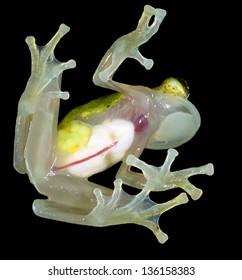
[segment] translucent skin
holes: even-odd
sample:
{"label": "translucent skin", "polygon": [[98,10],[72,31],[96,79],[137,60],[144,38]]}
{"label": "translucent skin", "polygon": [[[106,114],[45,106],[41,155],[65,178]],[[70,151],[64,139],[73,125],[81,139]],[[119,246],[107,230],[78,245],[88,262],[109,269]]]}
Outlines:
{"label": "translucent skin", "polygon": [[[117,91],[116,93],[81,106],[70,112],[58,126],[58,116],[60,99],[68,100],[69,94],[61,91],[61,77],[64,70],[74,68],[76,64],[74,60],[62,63],[55,59],[54,48],[61,38],[70,30],[64,23],[47,45],[41,48],[41,53],[33,37],[27,37],[26,41],[31,52],[32,64],[31,75],[24,92],[20,98],[16,123],[14,151],[14,167],[20,173],[27,173],[31,182],[40,193],[47,196],[47,200],[34,200],[33,207],[35,214],[45,218],[84,225],[101,226],[129,223],[135,223],[148,227],[153,231],[160,243],[164,243],[169,238],[159,228],[159,218],[161,214],[175,206],[188,202],[187,192],[195,201],[203,193],[188,181],[189,176],[200,174],[213,175],[213,165],[209,164],[170,173],[170,166],[178,153],[173,148],[184,143],[193,137],[200,125],[200,117],[198,111],[186,98],[183,91],[175,86],[179,82],[172,79],[172,83],[165,83],[154,90],[146,87],[128,85],[117,82],[112,79],[116,70],[127,57],[137,59],[147,70],[152,67],[153,61],[145,58],[140,54],[138,47],[149,40],[157,31],[166,14],[164,10],[146,5],[136,30],[118,39],[105,54],[93,76],[93,81],[96,85]],[[122,162],[114,183],[114,191],[89,181],[88,177],[113,165],[118,162]],[[156,149],[169,149],[166,160],[161,167],[154,167],[138,159],[145,148]],[[158,192],[179,187],[185,191],[167,203],[157,204],[148,197],[151,191]],[[136,195],[130,195],[123,191],[122,183],[142,190]],[[142,173],[130,171],[130,165],[140,169]],[[150,24],[153,15],[155,20]]]}

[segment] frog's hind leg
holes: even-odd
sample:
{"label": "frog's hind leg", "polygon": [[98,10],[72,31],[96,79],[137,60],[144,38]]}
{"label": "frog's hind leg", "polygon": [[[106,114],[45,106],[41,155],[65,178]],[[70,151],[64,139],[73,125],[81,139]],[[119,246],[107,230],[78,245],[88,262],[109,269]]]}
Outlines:
{"label": "frog's hind leg", "polygon": [[[154,202],[149,198],[149,194],[152,189],[147,185],[138,195],[131,195],[125,192],[122,188],[122,180],[116,179],[114,183],[114,188],[113,192],[107,192],[105,187],[97,186],[93,191],[93,196],[89,203],[94,202],[93,206],[87,205],[85,206],[85,200],[78,199],[77,190],[78,192],[78,184],[73,190],[57,189],[59,199],[63,194],[66,200],[58,199],[53,200],[53,193],[52,198],[43,200],[39,199],[35,200],[33,204],[33,210],[35,214],[41,217],[75,224],[86,225],[101,227],[113,225],[133,223],[147,227],[154,233],[160,243],[164,243],[169,237],[159,228],[159,219],[161,214],[176,206],[186,203],[188,200],[187,196],[184,192],[168,202],[158,204]],[[71,203],[66,203],[70,200],[68,196],[71,198]],[[92,196],[90,192],[89,196]]]}
{"label": "frog's hind leg", "polygon": [[88,213],[83,209],[82,209],[75,207],[71,207],[48,199],[36,199],[33,203],[33,211],[37,216],[48,219],[65,222],[77,224],[84,224],[85,226],[85,218]]}
{"label": "frog's hind leg", "polygon": [[187,195],[183,193],[171,200],[167,202],[159,204],[156,203],[149,198],[149,193],[153,190],[147,185],[138,195],[131,195],[125,192],[122,188],[122,180],[117,178],[114,182],[114,190],[112,196],[105,196],[98,188],[94,192],[98,202],[96,207],[91,211],[87,218],[90,223],[95,222],[95,226],[104,226],[133,223],[144,226],[150,229],[155,235],[160,243],[164,244],[169,237],[159,228],[159,219],[161,214],[176,206],[187,203],[188,199]]}
{"label": "frog's hind leg", "polygon": [[168,238],[168,235],[166,234],[160,229],[159,224],[159,219],[161,215],[162,214],[167,211],[176,206],[178,206],[184,204],[188,202],[188,198],[186,194],[182,193],[170,201],[160,204],[155,204],[154,209],[152,209],[151,214],[154,210],[154,214],[156,212],[157,214],[153,216],[148,217],[147,220],[143,219],[139,222],[138,220],[136,223],[144,226],[148,228],[153,232],[160,243],[162,244],[166,242]]}

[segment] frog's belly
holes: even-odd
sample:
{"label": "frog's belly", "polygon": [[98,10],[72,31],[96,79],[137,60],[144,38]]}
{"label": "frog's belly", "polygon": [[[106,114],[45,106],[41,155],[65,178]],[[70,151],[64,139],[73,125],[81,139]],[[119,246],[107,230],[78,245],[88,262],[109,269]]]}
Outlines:
{"label": "frog's belly", "polygon": [[122,160],[126,152],[132,144],[134,139],[134,131],[135,131],[133,123],[125,120],[116,119],[111,121],[106,122],[100,125],[94,126],[92,136],[91,136],[87,146],[70,155],[62,166],[57,167],[57,169],[66,169],[70,173],[77,176],[82,177],[88,177],[101,171],[105,170],[116,163]]}

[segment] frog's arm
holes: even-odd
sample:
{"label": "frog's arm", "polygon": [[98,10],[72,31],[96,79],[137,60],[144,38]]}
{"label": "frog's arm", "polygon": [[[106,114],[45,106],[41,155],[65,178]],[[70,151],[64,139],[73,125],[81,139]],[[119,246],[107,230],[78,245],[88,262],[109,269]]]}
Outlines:
{"label": "frog's arm", "polygon": [[[148,5],[144,6],[144,11],[139,21],[137,28],[132,32],[128,34],[123,36],[114,42],[114,43],[106,53],[102,59],[93,76],[93,81],[96,85],[107,88],[112,89],[116,91],[123,92],[127,93],[127,86],[112,80],[114,74],[118,68],[126,58],[131,58],[135,59],[141,63],[147,70],[151,69],[153,65],[153,60],[145,58],[139,51],[139,47],[150,39],[158,30],[161,23],[166,15],[166,11],[162,9],[156,9]],[[149,23],[154,15],[154,20],[152,24]]]}

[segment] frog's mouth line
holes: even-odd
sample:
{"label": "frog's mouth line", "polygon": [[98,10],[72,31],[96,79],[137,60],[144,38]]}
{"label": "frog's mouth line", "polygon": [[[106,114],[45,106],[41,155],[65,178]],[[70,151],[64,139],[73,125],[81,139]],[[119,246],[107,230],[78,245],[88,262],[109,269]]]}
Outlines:
{"label": "frog's mouth line", "polygon": [[115,146],[118,142],[117,140],[116,142],[114,142],[110,144],[102,149],[91,155],[85,158],[83,158],[79,160],[72,162],[62,166],[54,166],[53,171],[62,169],[67,168],[74,165],[80,164],[89,160],[93,158],[102,154],[110,149]]}

